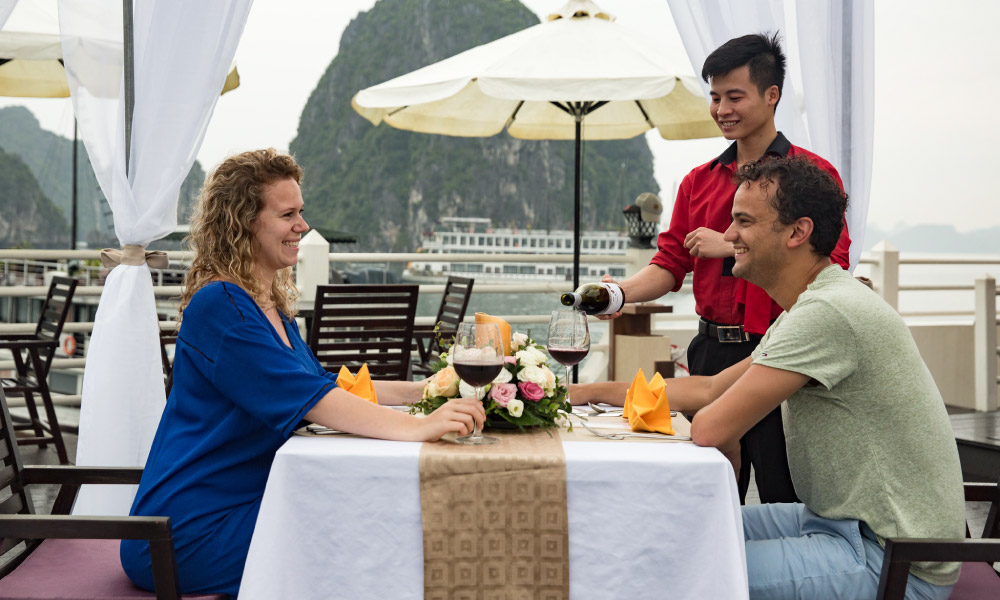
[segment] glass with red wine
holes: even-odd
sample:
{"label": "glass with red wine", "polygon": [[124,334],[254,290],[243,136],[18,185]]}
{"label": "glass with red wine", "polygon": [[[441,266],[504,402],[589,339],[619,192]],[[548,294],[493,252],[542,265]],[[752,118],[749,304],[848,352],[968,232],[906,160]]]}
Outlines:
{"label": "glass with red wine", "polygon": [[549,323],[547,349],[550,355],[555,361],[564,366],[564,376],[567,389],[566,401],[569,402],[569,368],[581,362],[589,352],[590,346],[589,328],[587,322],[587,314],[577,309],[564,308],[552,311]]}
{"label": "glass with red wine", "polygon": [[[461,323],[457,332],[452,350],[453,366],[461,380],[475,387],[477,398],[481,400],[482,388],[490,383],[499,375],[504,364],[504,354],[498,325],[494,323]],[[471,434],[457,437],[456,442],[471,445],[483,445],[496,443],[500,440],[495,437],[483,436],[478,423]]]}

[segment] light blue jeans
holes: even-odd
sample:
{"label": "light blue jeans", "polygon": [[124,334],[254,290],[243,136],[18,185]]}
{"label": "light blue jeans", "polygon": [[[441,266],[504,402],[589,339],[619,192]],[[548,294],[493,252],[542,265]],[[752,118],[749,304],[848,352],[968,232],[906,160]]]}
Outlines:
{"label": "light blue jeans", "polygon": [[[802,503],[749,505],[742,508],[750,599],[821,599],[825,600],[858,599],[869,600],[875,598],[883,560],[883,550],[868,527],[857,520],[833,520],[819,517]],[[910,574],[905,595],[907,600],[947,600],[953,586],[935,586]]]}

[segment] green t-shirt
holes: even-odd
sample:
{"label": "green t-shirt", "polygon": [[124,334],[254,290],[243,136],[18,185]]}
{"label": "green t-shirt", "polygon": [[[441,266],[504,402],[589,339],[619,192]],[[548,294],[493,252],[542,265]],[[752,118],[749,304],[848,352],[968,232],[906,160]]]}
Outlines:
{"label": "green t-shirt", "polygon": [[[753,354],[754,363],[810,376],[811,381],[781,404],[790,470],[796,493],[814,513],[829,519],[855,518],[868,524],[883,545],[886,537],[962,538],[965,531],[964,494],[957,448],[942,398],[903,320],[894,309],[836,264],[820,272],[794,305],[772,325]],[[957,581],[960,563],[915,563],[910,572],[934,585],[949,585]]]}

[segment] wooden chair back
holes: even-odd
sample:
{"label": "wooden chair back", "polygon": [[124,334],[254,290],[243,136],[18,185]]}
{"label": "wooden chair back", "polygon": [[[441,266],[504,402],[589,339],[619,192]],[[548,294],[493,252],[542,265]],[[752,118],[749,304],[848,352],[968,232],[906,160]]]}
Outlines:
{"label": "wooden chair back", "polygon": [[[34,514],[33,506],[24,482],[23,473],[24,468],[18,449],[15,432],[2,388],[0,388],[0,498],[5,498],[0,504],[0,514]],[[0,539],[0,578],[14,570],[41,541],[6,535]]]}
{"label": "wooden chair back", "polygon": [[338,372],[341,366],[347,366],[354,373],[362,364],[367,362],[372,379],[409,380],[411,342],[419,286],[411,284],[336,284],[317,287],[308,345],[327,371]]}
{"label": "wooden chair back", "polygon": [[442,350],[441,343],[450,344],[453,340],[460,323],[464,320],[474,284],[474,279],[449,275],[446,284],[441,303],[433,325],[429,327],[420,327],[415,329],[414,344],[418,352],[418,359],[412,367],[414,376],[429,376],[431,372],[430,364],[437,360],[439,354]]}
{"label": "wooden chair back", "polygon": [[449,276],[446,285],[441,304],[435,322],[438,327],[438,331],[429,344],[429,350],[435,354],[441,351],[439,339],[452,343],[460,323],[464,320],[474,284],[474,279],[454,276]]}
{"label": "wooden chair back", "polygon": [[[75,279],[59,276],[54,276],[51,281],[34,334],[30,337],[24,336],[18,336],[26,339],[46,341],[56,343],[39,351],[44,373],[34,373],[34,366],[30,360],[25,360],[25,368],[36,376],[47,378],[59,339],[72,306],[72,299],[78,283]],[[9,340],[16,336],[4,336]]]}
{"label": "wooden chair back", "polygon": [[178,335],[176,331],[160,331],[160,345],[161,361],[164,375],[165,391],[166,396],[169,396],[172,386],[172,360],[168,348],[176,345]]}

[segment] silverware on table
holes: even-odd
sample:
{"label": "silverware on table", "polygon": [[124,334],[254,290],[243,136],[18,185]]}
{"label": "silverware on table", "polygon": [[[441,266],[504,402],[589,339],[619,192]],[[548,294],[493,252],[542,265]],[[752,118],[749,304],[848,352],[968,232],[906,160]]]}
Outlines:
{"label": "silverware on table", "polygon": [[580,424],[588,431],[598,437],[615,440],[621,440],[632,437],[666,440],[689,441],[691,440],[690,436],[671,435],[656,433],[628,432],[601,432],[594,429],[587,425],[586,421],[580,421]]}

